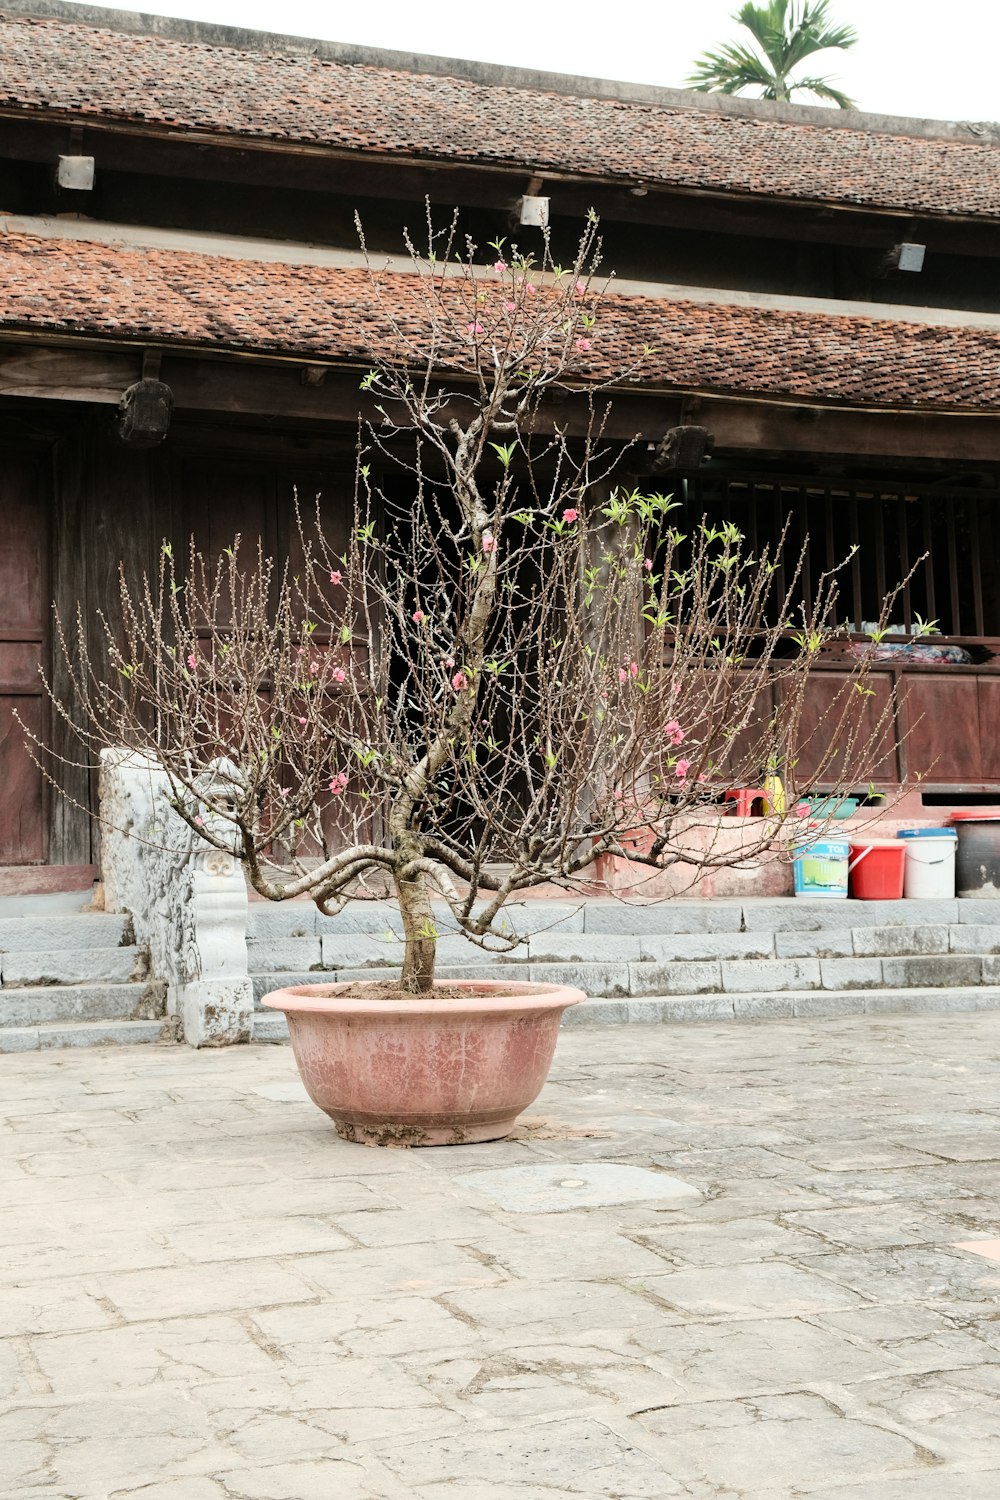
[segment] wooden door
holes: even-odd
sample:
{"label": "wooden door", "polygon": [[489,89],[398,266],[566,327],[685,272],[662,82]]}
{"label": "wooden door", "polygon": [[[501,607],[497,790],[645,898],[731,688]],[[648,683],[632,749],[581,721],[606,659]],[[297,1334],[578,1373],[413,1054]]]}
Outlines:
{"label": "wooden door", "polygon": [[31,733],[43,738],[47,723],[46,702],[38,668],[44,664],[48,611],[48,543],[50,482],[47,450],[6,446],[0,466],[0,865],[43,863],[47,856],[45,782],[28,751],[19,718]]}

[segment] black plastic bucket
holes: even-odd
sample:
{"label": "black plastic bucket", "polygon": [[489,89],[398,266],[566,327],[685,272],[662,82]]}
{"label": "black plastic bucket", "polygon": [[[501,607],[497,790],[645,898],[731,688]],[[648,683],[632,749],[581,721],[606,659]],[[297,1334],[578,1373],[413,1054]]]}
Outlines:
{"label": "black plastic bucket", "polygon": [[971,897],[1000,899],[1000,810],[971,809],[952,813],[951,818],[957,834],[956,892],[959,897]]}

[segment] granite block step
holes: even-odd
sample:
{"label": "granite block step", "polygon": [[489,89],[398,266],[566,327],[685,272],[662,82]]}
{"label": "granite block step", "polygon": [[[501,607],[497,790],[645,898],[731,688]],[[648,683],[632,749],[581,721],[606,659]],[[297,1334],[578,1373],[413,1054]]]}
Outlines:
{"label": "granite block step", "polygon": [[247,946],[249,973],[303,973],[323,969],[321,941],[317,935],[306,937],[276,936],[270,939],[248,939]]}
{"label": "granite block step", "polygon": [[[333,917],[323,916],[313,904],[302,899],[285,903],[251,902],[248,911],[247,940],[258,941],[280,938],[341,937],[350,938],[365,937],[384,940],[402,935],[402,923],[396,903],[387,901],[356,902]],[[505,908],[501,919],[512,931],[526,933],[551,930],[574,932],[583,931],[585,904],[582,899],[562,902],[528,901]],[[458,934],[457,924],[446,905],[434,902],[434,921],[442,936]]]}
{"label": "granite block step", "polygon": [[252,1038],[254,1042],[283,1042],[288,1040],[288,1030],[287,1019],[283,1013],[259,1010],[254,1013],[252,1024]]}
{"label": "granite block step", "polygon": [[50,953],[56,950],[105,949],[128,945],[133,942],[131,918],[127,914],[89,913],[47,915],[36,912],[28,915],[0,917],[0,953],[32,951],[42,953]]}
{"label": "granite block step", "polygon": [[165,985],[157,980],[134,983],[43,986],[0,989],[0,1031],[10,1028],[36,1027],[47,1023],[120,1021],[124,1020],[149,1021],[161,1019],[165,1015],[166,997]]}
{"label": "granite block step", "polygon": [[[965,903],[956,899],[931,900],[867,901],[844,899],[804,899],[786,897],[742,902],[743,931],[801,932],[899,926],[948,926],[970,918],[961,916],[960,909]],[[1000,901],[996,905],[996,916],[1000,921]]]}
{"label": "granite block step", "polygon": [[[501,918],[514,931],[541,941],[582,934],[591,937],[656,939],[749,934],[749,941],[766,934],[831,933],[878,928],[941,929],[969,925],[991,929],[994,943],[1000,930],[1000,900],[970,899],[875,901],[789,898],[729,898],[708,900],[685,898],[643,904],[581,897],[558,901],[529,900],[506,907]],[[333,949],[337,939],[352,940],[368,938],[386,946],[403,931],[397,906],[388,900],[351,904],[334,917],[323,917],[308,900],[283,903],[251,902],[246,933],[250,942],[328,938]],[[461,940],[454,918],[444,904],[434,903],[434,919],[443,940]],[[805,956],[788,951],[783,956]]]}
{"label": "granite block step", "polygon": [[148,958],[143,949],[132,946],[105,948],[69,948],[40,951],[19,949],[0,953],[0,986],[56,986],[76,984],[118,984],[142,980],[148,974]]}
{"label": "granite block step", "polygon": [[0,1053],[56,1049],[135,1045],[174,1041],[175,1034],[171,1025],[159,1019],[145,1020],[83,1020],[72,1022],[43,1024],[36,1026],[0,1028]]}
{"label": "granite block step", "polygon": [[860,1015],[965,1013],[1000,1009],[1000,986],[981,986],[946,989],[898,989],[860,990],[849,992],[795,991],[772,993],[666,995],[623,998],[594,998],[565,1012],[564,1026],[595,1024],[658,1024],[668,1022],[759,1020]]}
{"label": "granite block step", "polygon": [[[734,994],[917,988],[959,988],[1000,982],[1000,955],[941,953],[830,957],[631,960],[624,954],[611,960],[601,956],[600,946],[588,950],[580,938],[567,947],[576,957],[514,963],[482,961],[483,956],[471,945],[466,945],[467,963],[441,962],[436,969],[438,979],[468,979],[487,983],[500,979],[575,986],[596,997],[707,993]],[[400,965],[370,963],[362,967],[254,973],[251,977],[256,1001],[268,991],[293,985],[400,978]]]}
{"label": "granite block step", "polygon": [[335,973],[321,973],[313,971],[305,972],[268,972],[252,974],[251,978],[255,1007],[259,1007],[262,997],[272,991],[299,985],[335,982],[336,977]]}
{"label": "granite block step", "polygon": [[[887,989],[848,992],[794,991],[766,994],[757,992],[720,994],[705,993],[606,998],[595,997],[565,1012],[563,1026],[751,1021],[862,1015],[967,1013],[1000,1009],[1000,986],[980,986],[948,989]],[[254,1041],[277,1042],[288,1040],[286,1016],[277,1012],[258,1011],[253,1018]]]}

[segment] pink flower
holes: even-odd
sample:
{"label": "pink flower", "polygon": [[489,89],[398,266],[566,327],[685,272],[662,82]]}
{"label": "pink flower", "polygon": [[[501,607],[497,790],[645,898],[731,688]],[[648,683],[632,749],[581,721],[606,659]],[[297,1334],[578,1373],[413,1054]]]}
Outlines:
{"label": "pink flower", "polygon": [[340,585],[342,582],[342,574],[340,570],[335,570],[330,572],[330,581],[335,585]]}
{"label": "pink flower", "polygon": [[802,818],[807,817],[811,809],[809,802],[799,802],[794,809],[794,815],[798,818]]}
{"label": "pink flower", "polygon": [[623,684],[627,681],[628,675],[625,668],[619,668],[618,675],[619,683]]}
{"label": "pink flower", "polygon": [[496,541],[492,534],[488,531],[483,533],[483,538],[482,545],[484,553],[493,553],[496,549]]}
{"label": "pink flower", "polygon": [[585,283],[582,281],[577,281],[574,289],[577,296],[585,296],[587,289]]}
{"label": "pink flower", "polygon": [[585,351],[590,350],[592,346],[592,343],[590,339],[584,337],[576,338],[575,344],[576,350]]}
{"label": "pink flower", "polygon": [[680,745],[684,739],[684,732],[676,719],[673,719],[664,726],[664,733],[671,745]]}
{"label": "pink flower", "polygon": [[191,670],[195,670],[197,667],[197,658],[194,653],[190,653],[187,658],[187,665]]}
{"label": "pink flower", "polygon": [[450,669],[455,666],[455,660],[449,656],[448,658],[444,659],[443,666],[444,664],[445,669]]}
{"label": "pink flower", "polygon": [[474,322],[470,322],[467,326],[467,331],[470,335],[477,336],[482,335],[485,330],[482,323],[477,320]]}
{"label": "pink flower", "polygon": [[345,772],[336,773],[329,783],[329,790],[331,794],[336,796],[341,795],[347,786],[348,778]]}
{"label": "pink flower", "polygon": [[199,827],[204,827],[204,822],[203,818],[199,815],[197,815],[194,820],[195,824]]}
{"label": "pink flower", "polygon": [[338,667],[333,670],[331,675],[334,682],[341,685],[346,679],[346,672],[342,667]]}
{"label": "pink flower", "polygon": [[502,274],[507,269],[505,261],[502,259],[498,259],[494,264],[493,268],[498,274]]}
{"label": "pink flower", "polygon": [[467,688],[469,684],[468,678],[463,670],[458,670],[451,679],[451,686],[457,692],[461,691]]}
{"label": "pink flower", "polygon": [[697,775],[697,782],[700,784],[704,784],[707,780],[706,773],[702,772]]}
{"label": "pink flower", "polygon": [[321,668],[319,660],[315,659],[310,662],[310,672],[314,674],[318,674]]}
{"label": "pink flower", "polygon": [[691,762],[685,759],[679,759],[676,764],[674,774],[679,779],[685,779],[690,768]]}
{"label": "pink flower", "polygon": [[425,614],[420,610],[418,609],[413,612],[412,617],[413,622],[419,624],[425,620]]}
{"label": "pink flower", "polygon": [[681,687],[680,683],[676,682],[671,685],[671,693],[675,696],[679,695],[681,691]]}
{"label": "pink flower", "polygon": [[301,726],[305,726],[308,722],[305,717],[298,717],[297,723]]}
{"label": "pink flower", "polygon": [[529,281],[525,283],[525,290],[528,295],[535,295],[537,292],[537,287]]}
{"label": "pink flower", "polygon": [[629,665],[629,672],[632,678],[637,679],[639,672],[639,668],[637,662],[631,661]]}
{"label": "pink flower", "polygon": [[578,511],[574,508],[568,508],[563,511],[563,520],[568,523],[574,523],[578,518]]}
{"label": "pink flower", "polygon": [[653,564],[652,560],[647,558],[644,562],[644,569],[647,573],[651,573],[653,568]]}
{"label": "pink flower", "polygon": [[505,311],[508,313],[512,313],[516,311],[517,305],[515,301],[509,300],[504,303]]}

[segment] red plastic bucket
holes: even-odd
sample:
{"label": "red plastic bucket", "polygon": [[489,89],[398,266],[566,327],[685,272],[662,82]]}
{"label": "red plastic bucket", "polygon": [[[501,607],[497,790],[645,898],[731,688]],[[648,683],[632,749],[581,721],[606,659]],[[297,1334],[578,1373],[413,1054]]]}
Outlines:
{"label": "red plastic bucket", "polygon": [[894,839],[868,839],[857,842],[851,841],[849,870],[852,897],[863,900],[900,900],[903,896],[906,851],[905,844]]}

